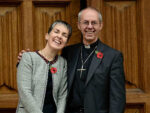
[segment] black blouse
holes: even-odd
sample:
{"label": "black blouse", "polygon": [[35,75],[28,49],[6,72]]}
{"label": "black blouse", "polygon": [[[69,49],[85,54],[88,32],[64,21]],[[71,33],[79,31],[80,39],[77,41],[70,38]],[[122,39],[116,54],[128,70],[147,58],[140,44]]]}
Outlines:
{"label": "black blouse", "polygon": [[46,91],[44,103],[43,109],[43,113],[56,113],[56,107],[53,96],[52,92],[53,88],[52,79],[52,75],[49,69],[48,79]]}
{"label": "black blouse", "polygon": [[37,51],[36,53],[42,58],[46,61],[45,62],[49,64],[49,68],[48,77],[46,89],[45,97],[44,101],[43,110],[42,109],[43,113],[56,113],[57,110],[56,105],[54,101],[53,94],[53,87],[52,74],[50,70],[50,66],[56,62],[58,58],[58,57],[57,55],[53,61],[49,61]]}

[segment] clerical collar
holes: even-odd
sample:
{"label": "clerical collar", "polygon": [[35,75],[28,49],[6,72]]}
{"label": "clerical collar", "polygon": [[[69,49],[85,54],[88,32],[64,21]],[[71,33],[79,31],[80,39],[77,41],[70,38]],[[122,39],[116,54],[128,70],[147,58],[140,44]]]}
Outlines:
{"label": "clerical collar", "polygon": [[83,43],[84,48],[87,49],[94,48],[97,44],[98,46],[98,39],[96,42],[90,45],[84,45]]}

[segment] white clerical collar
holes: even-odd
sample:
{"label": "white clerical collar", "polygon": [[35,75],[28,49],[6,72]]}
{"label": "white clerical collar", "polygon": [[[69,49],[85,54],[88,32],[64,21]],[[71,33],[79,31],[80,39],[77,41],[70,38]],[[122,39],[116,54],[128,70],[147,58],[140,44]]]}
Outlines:
{"label": "white clerical collar", "polygon": [[87,49],[94,48],[97,44],[98,46],[98,39],[97,41],[91,44],[87,45],[83,44],[86,50]]}
{"label": "white clerical collar", "polygon": [[87,49],[90,49],[90,45],[85,45],[83,46]]}

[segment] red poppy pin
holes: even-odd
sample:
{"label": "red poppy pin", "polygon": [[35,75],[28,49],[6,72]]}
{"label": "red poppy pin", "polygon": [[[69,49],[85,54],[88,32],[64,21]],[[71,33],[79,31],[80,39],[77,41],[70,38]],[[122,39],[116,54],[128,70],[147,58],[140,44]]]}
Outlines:
{"label": "red poppy pin", "polygon": [[53,67],[50,67],[50,70],[52,74],[55,74],[57,72],[57,68]]}
{"label": "red poppy pin", "polygon": [[98,51],[95,51],[96,55],[97,53],[97,58],[102,59],[103,57],[103,53]]}

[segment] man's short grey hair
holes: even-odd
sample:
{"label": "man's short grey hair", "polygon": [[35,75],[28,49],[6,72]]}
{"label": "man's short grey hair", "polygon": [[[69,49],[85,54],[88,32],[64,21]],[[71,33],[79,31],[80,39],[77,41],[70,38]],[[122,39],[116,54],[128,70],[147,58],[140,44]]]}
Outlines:
{"label": "man's short grey hair", "polygon": [[87,7],[87,8],[81,10],[78,14],[78,22],[80,22],[82,13],[84,10],[89,9],[96,11],[98,13],[99,21],[102,22],[102,16],[100,12],[95,8],[91,7]]}

